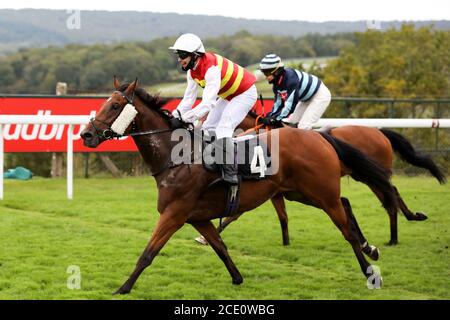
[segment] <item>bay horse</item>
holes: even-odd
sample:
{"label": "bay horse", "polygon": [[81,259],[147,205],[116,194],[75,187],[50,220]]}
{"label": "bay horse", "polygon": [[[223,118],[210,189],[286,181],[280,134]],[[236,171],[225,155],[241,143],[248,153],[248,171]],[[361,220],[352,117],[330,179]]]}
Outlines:
{"label": "bay horse", "polygon": [[[160,216],[149,242],[137,262],[133,272],[116,293],[121,294],[129,293],[140,275],[150,264],[174,233],[186,223],[191,224],[208,242],[223,262],[231,276],[233,284],[241,284],[244,280],[228,253],[227,248],[211,220],[225,216],[228,187],[221,183],[212,184],[221,174],[205,170],[202,164],[174,164],[171,160],[171,150],[175,144],[170,138],[173,131],[170,126],[171,114],[163,109],[164,101],[157,96],[152,96],[138,86],[138,81],[122,85],[114,78],[115,90],[82,132],[81,136],[85,146],[94,148],[106,140],[127,135],[132,136],[144,160],[149,167],[156,181],[158,192],[157,208]],[[258,135],[270,148],[271,142],[279,140],[278,171],[262,180],[242,180],[238,214],[252,210],[279,193],[288,199],[310,204],[325,211],[352,248],[362,271],[368,280],[381,282],[381,275],[375,274],[374,270],[364,257],[364,253],[374,260],[378,258],[377,251],[370,246],[360,230],[352,212],[349,200],[340,196],[341,161],[357,177],[369,185],[376,186],[383,195],[383,205],[393,212],[397,210],[394,193],[386,171],[353,147],[329,135],[289,128],[283,128]],[[135,117],[119,135],[115,130],[115,124],[129,104],[135,107]],[[292,152],[292,146],[300,147],[303,152]]]}
{"label": "bay horse", "polygon": [[[408,140],[403,136],[395,131],[361,126],[343,126],[328,130],[331,135],[355,147],[388,171],[392,176],[393,158],[394,152],[399,155],[402,160],[414,166],[422,168],[427,170],[437,179],[440,184],[446,183],[446,177],[439,168],[430,156],[418,152]],[[288,218],[283,197],[282,195],[278,194],[271,199],[272,203],[275,208],[281,225],[283,245],[289,245]],[[407,206],[405,202],[402,198],[397,188],[393,186],[398,205],[405,217],[409,221],[419,221],[426,220],[427,216],[421,212],[413,213]],[[390,241],[386,244],[395,246],[398,242],[398,237],[397,214],[387,210],[390,224]],[[244,130],[251,131],[261,127],[257,122],[259,115],[251,111],[238,127]],[[217,229],[220,233],[232,222],[238,219],[239,215],[227,217]],[[376,186],[369,186],[376,196],[381,200],[382,194],[377,190]],[[343,176],[350,173],[343,168],[342,173]],[[198,241],[205,244],[200,238]]]}

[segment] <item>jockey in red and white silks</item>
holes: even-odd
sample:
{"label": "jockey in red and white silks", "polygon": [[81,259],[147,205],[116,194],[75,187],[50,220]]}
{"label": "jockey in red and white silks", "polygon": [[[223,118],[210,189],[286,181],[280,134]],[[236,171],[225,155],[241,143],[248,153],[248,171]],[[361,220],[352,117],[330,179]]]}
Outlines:
{"label": "jockey in red and white silks", "polygon": [[[193,123],[209,113],[202,126],[203,130],[215,130],[217,141],[222,142],[222,147],[232,153],[232,138],[234,130],[243,120],[257,100],[256,79],[254,75],[240,66],[217,54],[206,52],[200,38],[193,34],[188,33],[179,37],[171,48],[178,56],[178,60],[183,70],[187,72],[187,87],[182,100],[173,113],[176,117],[180,115],[183,121]],[[237,182],[237,173],[228,164],[224,164],[224,180],[233,184]],[[192,110],[197,97],[198,85],[203,88],[202,102]]]}
{"label": "jockey in red and white silks", "polygon": [[[198,55],[195,60],[192,67],[187,70],[187,87],[185,91],[184,96],[177,109],[181,114],[184,121],[189,122],[193,122],[201,118],[209,112],[208,116],[202,127],[206,130],[215,130],[217,139],[225,138],[227,137],[231,138],[235,129],[244,118],[255,103],[257,98],[257,93],[255,85],[256,80],[255,76],[240,66],[225,58],[213,53],[196,51]],[[197,97],[198,86],[203,87],[202,101],[196,108],[192,109]],[[172,48],[178,51],[186,51],[190,49],[186,46],[176,46],[177,42]],[[179,59],[183,68],[183,60],[181,56]],[[188,56],[187,59],[192,58],[192,56]],[[182,50],[178,47],[180,47],[186,50]]]}

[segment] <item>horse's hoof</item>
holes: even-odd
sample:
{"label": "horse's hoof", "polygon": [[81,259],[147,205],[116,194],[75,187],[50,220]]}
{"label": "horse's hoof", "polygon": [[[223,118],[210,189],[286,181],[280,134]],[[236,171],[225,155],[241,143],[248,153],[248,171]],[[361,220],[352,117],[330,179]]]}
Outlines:
{"label": "horse's hoof", "polygon": [[361,250],[371,259],[377,261],[379,258],[380,252],[378,248],[373,245],[367,245]]}
{"label": "horse's hoof", "polygon": [[372,250],[371,251],[369,255],[369,256],[372,260],[377,261],[379,258],[380,252],[378,248],[372,245],[370,246]]}
{"label": "horse's hoof", "polygon": [[427,215],[424,213],[420,212],[416,212],[415,215],[415,220],[418,221],[422,221],[428,219]]}
{"label": "horse's hoof", "polygon": [[116,295],[121,294],[119,295],[127,294],[131,291],[130,290],[126,290],[122,288],[119,288],[118,290],[113,293],[113,295]]}
{"label": "horse's hoof", "polygon": [[243,279],[240,275],[238,278],[233,278],[232,283],[235,285],[239,285],[243,283]]}
{"label": "horse's hoof", "polygon": [[112,294],[115,295],[120,295],[129,294],[130,291],[126,291],[118,290]]}
{"label": "horse's hoof", "polygon": [[385,244],[388,246],[393,246],[398,244],[398,241],[396,240],[391,240],[387,243]]}
{"label": "horse's hoof", "polygon": [[381,288],[383,285],[383,279],[381,275],[379,274],[372,274],[367,280],[366,284],[368,289],[381,289]]}
{"label": "horse's hoof", "polygon": [[203,245],[208,245],[208,243],[204,237],[202,236],[198,236],[200,237],[196,237],[195,240],[197,242]]}

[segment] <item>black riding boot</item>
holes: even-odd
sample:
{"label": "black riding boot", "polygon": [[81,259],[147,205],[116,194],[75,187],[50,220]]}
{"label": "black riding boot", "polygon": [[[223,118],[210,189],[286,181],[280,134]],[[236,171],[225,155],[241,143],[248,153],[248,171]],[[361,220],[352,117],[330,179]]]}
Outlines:
{"label": "black riding boot", "polygon": [[222,171],[223,179],[228,183],[236,186],[239,182],[238,177],[238,167],[235,160],[234,143],[231,138],[223,138],[218,140],[217,141],[217,146],[223,150],[216,150],[216,155],[220,154],[223,156],[221,160]]}

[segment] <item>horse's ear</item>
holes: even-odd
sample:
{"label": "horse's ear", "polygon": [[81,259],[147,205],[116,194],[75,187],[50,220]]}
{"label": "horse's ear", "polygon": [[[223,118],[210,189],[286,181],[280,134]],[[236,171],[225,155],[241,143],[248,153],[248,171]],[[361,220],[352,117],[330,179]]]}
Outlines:
{"label": "horse's ear", "polygon": [[137,77],[136,80],[129,85],[125,92],[128,95],[133,92],[137,89],[139,84],[138,79]]}
{"label": "horse's ear", "polygon": [[120,84],[115,74],[113,77],[113,83],[116,90],[119,90],[120,86]]}

